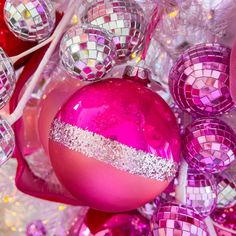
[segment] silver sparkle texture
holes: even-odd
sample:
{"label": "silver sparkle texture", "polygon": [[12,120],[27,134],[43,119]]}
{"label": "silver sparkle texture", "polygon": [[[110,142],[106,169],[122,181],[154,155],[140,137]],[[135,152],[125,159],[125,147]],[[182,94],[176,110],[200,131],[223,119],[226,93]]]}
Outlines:
{"label": "silver sparkle texture", "polygon": [[4,107],[6,103],[7,103],[13,92],[15,87],[16,80],[15,73],[12,62],[11,61],[2,48],[0,48],[0,108]]}
{"label": "silver sparkle texture", "polygon": [[6,0],[4,8],[4,17],[7,24],[10,30],[18,37],[23,40],[30,41],[42,41],[49,37],[53,30],[55,23],[56,16],[55,14],[55,10],[50,0]]}
{"label": "silver sparkle texture", "polygon": [[90,81],[100,79],[108,72],[110,71],[114,64],[115,51],[115,47],[110,36],[106,31],[101,28],[94,26],[88,24],[80,26],[74,26],[67,31],[64,36],[61,42],[60,49],[60,55],[62,63],[67,71],[78,79],[83,80],[88,80]]}
{"label": "silver sparkle texture", "polygon": [[88,23],[101,27],[113,34],[113,40],[116,46],[116,50],[117,58],[118,62],[123,62],[129,59],[132,54],[137,53],[142,49],[146,30],[146,24],[143,11],[141,7],[134,1],[130,0],[95,0],[88,7],[86,14],[83,16],[82,21]]}
{"label": "silver sparkle texture", "polygon": [[123,171],[129,172],[129,173],[145,177],[162,181],[171,180],[175,176],[178,165],[171,160],[167,160],[145,152],[127,146],[116,141],[111,140],[102,136],[86,130],[81,129],[75,126],[70,125],[55,119],[51,127],[50,135],[50,139],[54,141],[63,145],[71,150],[82,153],[90,158],[95,158],[95,159],[103,162]]}
{"label": "silver sparkle texture", "polygon": [[1,117],[0,118],[0,166],[4,164],[11,156],[13,153],[15,146],[15,142],[14,133],[10,125],[6,120]]}

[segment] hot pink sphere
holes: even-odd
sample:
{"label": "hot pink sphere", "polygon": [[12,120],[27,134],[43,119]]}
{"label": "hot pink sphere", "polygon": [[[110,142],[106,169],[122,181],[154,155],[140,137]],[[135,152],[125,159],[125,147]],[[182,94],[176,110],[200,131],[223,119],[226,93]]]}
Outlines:
{"label": "hot pink sphere", "polygon": [[107,79],[84,87],[78,91],[64,104],[52,123],[49,144],[49,149],[51,161],[56,174],[63,185],[78,199],[84,202],[89,206],[104,211],[124,211],[138,208],[153,199],[166,188],[175,175],[177,166],[179,162],[180,146],[180,139],[178,126],[171,110],[161,97],[142,85],[141,83],[122,79]]}

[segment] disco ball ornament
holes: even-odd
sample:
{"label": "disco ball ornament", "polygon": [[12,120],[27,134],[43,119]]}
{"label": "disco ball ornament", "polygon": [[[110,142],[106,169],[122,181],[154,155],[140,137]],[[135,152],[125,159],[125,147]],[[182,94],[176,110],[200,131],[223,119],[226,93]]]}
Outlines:
{"label": "disco ball ornament", "polygon": [[200,215],[191,208],[181,205],[176,204],[178,203],[163,203],[154,215],[151,221],[151,230],[153,236],[175,236],[179,235],[204,236],[209,236],[207,227],[205,223],[201,218]]}
{"label": "disco ball ornament", "polygon": [[152,200],[166,188],[175,175],[179,161],[180,149],[180,141],[179,130],[174,115],[162,98],[138,82],[127,79],[118,79],[111,78],[88,85],[78,90],[62,107],[52,123],[49,144],[49,152],[53,168],[60,181],[71,194],[89,206],[98,210],[115,212],[131,210],[142,206]]}
{"label": "disco ball ornament", "polygon": [[19,38],[23,40],[30,41],[42,41],[49,37],[52,32],[55,25],[55,21],[56,17],[55,14],[55,10],[50,0],[6,0],[4,8],[4,15],[6,23],[11,31]]}
{"label": "disco ball ornament", "polygon": [[226,173],[223,173],[217,176],[218,185],[217,186],[218,197],[217,195],[217,207],[220,208],[227,208],[236,205],[236,179],[232,178],[232,176]]}
{"label": "disco ball ornament", "polygon": [[143,206],[137,209],[140,214],[146,218],[150,220],[155,212],[156,212],[157,208],[157,204],[158,205],[160,200],[159,199],[158,197],[157,199],[156,199],[153,201],[149,203],[147,203]]}
{"label": "disco ball ornament", "polygon": [[213,116],[220,115],[231,110],[233,108],[234,104],[231,97],[229,89],[229,63],[231,50],[219,44],[213,43],[207,44],[200,44],[190,48],[180,56],[170,71],[169,80],[170,90],[173,97],[178,106],[183,110],[190,112],[193,114],[203,116]]}
{"label": "disco ball ornament", "polygon": [[[212,174],[198,172],[192,168],[188,168],[187,176],[187,180],[185,189],[186,193],[186,206],[191,207],[200,215],[201,219],[204,219],[212,213],[216,206],[217,198],[217,182]],[[176,188],[178,185],[178,177],[176,177],[172,188],[170,184],[168,187],[161,195],[162,202],[171,202],[175,201],[175,196]]]}
{"label": "disco ball ornament", "polygon": [[185,159],[189,165],[191,167],[201,172],[216,173],[221,172],[225,169],[235,160],[236,148],[236,137],[234,131],[224,122],[218,119],[214,118],[200,118],[193,121],[186,129],[185,134],[183,138],[183,152]]}
{"label": "disco ball ornament", "polygon": [[15,142],[14,133],[9,123],[1,117],[0,118],[0,166],[4,164],[11,156],[13,153],[15,146]]}
{"label": "disco ball ornament", "polygon": [[0,50],[0,109],[5,106],[8,101],[10,98],[14,90],[16,81],[15,73],[12,62],[11,61],[7,55],[5,53],[1,47]]}
{"label": "disco ball ornament", "polygon": [[90,25],[84,25],[82,26],[75,26],[69,29],[65,34],[61,42],[60,49],[60,54],[62,63],[68,72],[73,75],[77,78],[81,80],[88,80],[90,81],[100,79],[108,72],[110,71],[114,64],[114,60],[115,50],[114,45],[112,39],[106,31],[98,27]]}
{"label": "disco ball ornament", "polygon": [[118,62],[122,62],[126,61],[130,59],[132,55],[137,55],[140,50],[142,50],[146,31],[146,24],[143,11],[139,5],[135,1],[129,0],[95,0],[89,6],[85,15],[82,19],[83,22],[90,23],[97,26],[101,27],[113,34],[113,40],[115,44],[116,48],[116,53]]}
{"label": "disco ball ornament", "polygon": [[213,210],[214,210],[216,206],[217,190],[217,184],[215,179],[213,175],[205,173],[203,174],[199,173],[192,169],[190,169],[189,168],[187,177],[186,196],[186,201],[187,199],[186,205],[193,208],[198,212],[202,219],[203,219],[210,215]]}

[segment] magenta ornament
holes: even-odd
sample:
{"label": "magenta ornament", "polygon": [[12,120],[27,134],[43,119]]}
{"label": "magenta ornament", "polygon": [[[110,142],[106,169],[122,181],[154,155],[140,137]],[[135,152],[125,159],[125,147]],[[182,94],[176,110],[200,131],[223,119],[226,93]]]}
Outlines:
{"label": "magenta ornament", "polygon": [[[179,161],[180,149],[180,139],[178,126],[171,110],[161,97],[147,88],[141,83],[130,80],[120,79],[108,79],[85,86],[79,90],[64,104],[52,123],[49,144],[49,150],[51,159],[55,172],[62,183],[73,195],[87,202],[89,206],[102,210],[115,211],[129,210],[137,208],[152,200],[167,187],[168,183],[174,178]],[[86,163],[90,167],[84,169]]]}
{"label": "magenta ornament", "polygon": [[166,203],[162,204],[154,215],[151,221],[151,231],[153,236],[174,236],[178,235],[183,236],[187,235],[196,236],[209,236],[207,227],[205,223],[201,218],[199,214],[191,208],[173,202],[171,203]]}
{"label": "magenta ornament", "polygon": [[184,157],[187,162],[189,166],[201,172],[217,173],[221,172],[227,168],[235,159],[236,147],[236,137],[234,131],[224,122],[218,119],[214,118],[200,118],[193,121],[186,129],[185,134],[183,138],[183,151]]}
{"label": "magenta ornament", "polygon": [[116,48],[116,53],[118,62],[123,62],[129,59],[133,53],[134,57],[143,47],[144,39],[146,31],[146,23],[143,10],[135,1],[129,0],[95,0],[89,5],[86,13],[82,19],[83,22],[92,24],[103,28],[113,34],[113,40],[115,44]]}
{"label": "magenta ornament", "polygon": [[69,29],[65,34],[62,39],[60,47],[60,55],[62,63],[67,71],[71,74],[78,79],[92,81],[100,79],[108,72],[110,71],[114,64],[115,51],[115,47],[110,36],[106,31],[101,28],[95,26],[89,25],[83,25],[81,26],[74,26]]}
{"label": "magenta ornament", "polygon": [[49,37],[53,30],[55,25],[55,18],[56,20],[55,10],[51,1],[52,0],[6,0],[4,8],[4,17],[8,27],[13,33],[17,37],[23,40],[32,41],[40,41],[44,40]]}
{"label": "magenta ornament", "polygon": [[218,194],[217,199],[217,207],[220,208],[225,208],[234,207],[232,206],[236,205],[236,179],[232,177],[236,177],[234,176],[232,176],[226,172],[221,174],[216,177],[218,182],[217,189]]}
{"label": "magenta ornament", "polygon": [[229,66],[231,49],[216,43],[205,43],[191,47],[180,56],[172,68],[169,75],[169,80],[170,90],[173,97],[178,106],[183,110],[190,112],[195,115],[204,116],[217,116],[229,111],[233,108],[234,104],[231,97],[229,89]]}
{"label": "magenta ornament", "polygon": [[15,71],[13,67],[13,65],[9,57],[5,54],[4,50],[0,47],[0,109],[5,106],[8,101],[13,93],[15,86],[16,82]]}

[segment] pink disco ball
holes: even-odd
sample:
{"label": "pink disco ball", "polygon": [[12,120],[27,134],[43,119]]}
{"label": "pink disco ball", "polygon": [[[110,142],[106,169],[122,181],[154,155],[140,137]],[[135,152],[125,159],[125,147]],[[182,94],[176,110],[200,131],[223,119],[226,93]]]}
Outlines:
{"label": "pink disco ball", "polygon": [[187,179],[186,194],[186,198],[187,202],[186,205],[195,209],[203,219],[210,215],[213,210],[214,210],[216,206],[217,194],[217,189],[216,185],[217,185],[216,181],[213,175],[205,173],[204,174],[197,172],[194,170],[190,168],[188,171]]}
{"label": "pink disco ball", "polygon": [[2,48],[0,48],[0,109],[5,106],[8,101],[13,93],[15,87],[16,79],[15,73],[12,62],[11,61],[9,57],[7,56]]}
{"label": "pink disco ball", "polygon": [[[186,206],[194,209],[200,215],[201,219],[204,219],[212,213],[216,206],[217,200],[217,182],[213,175],[208,173],[202,173],[198,172],[194,169],[188,167],[187,180],[185,189],[186,193]],[[178,185],[178,176],[173,180],[173,185],[170,184],[166,190],[161,194],[161,201],[170,202],[175,201],[175,192]]]}
{"label": "pink disco ball", "polygon": [[78,90],[62,107],[52,123],[49,144],[49,151],[52,165],[60,181],[75,197],[93,208],[104,211],[125,211],[138,208],[151,201],[164,190],[175,176],[179,161],[180,149],[180,139],[178,126],[171,110],[161,97],[138,82],[127,79],[116,79],[112,78],[90,84]]}
{"label": "pink disco ball", "polygon": [[229,66],[231,50],[228,48],[216,43],[208,43],[206,44],[201,44],[191,47],[180,56],[172,68],[169,75],[169,80],[170,90],[173,97],[178,106],[183,110],[202,116],[213,116],[220,115],[231,110],[233,108],[234,104],[231,97],[229,89]]}
{"label": "pink disco ball", "polygon": [[6,0],[4,8],[4,17],[7,24],[9,28],[13,33],[17,37],[23,40],[32,41],[40,41],[44,40],[49,37],[53,30],[55,25],[55,18],[56,20],[55,10],[51,0]]}
{"label": "pink disco ball", "polygon": [[181,235],[202,236],[209,236],[207,227],[205,223],[201,218],[200,215],[191,208],[175,203],[163,203],[154,215],[151,221],[151,228],[152,236],[172,236]]}
{"label": "pink disco ball", "polygon": [[217,207],[220,208],[225,208],[234,207],[232,206],[236,205],[236,179],[231,175],[227,173],[221,173],[216,177],[218,182],[217,187],[218,196],[217,197]]}
{"label": "pink disco ball", "polygon": [[107,72],[111,70],[114,64],[115,52],[115,47],[109,34],[104,30],[98,27],[90,25],[83,25],[81,26],[74,26],[69,29],[65,34],[62,39],[60,47],[60,55],[62,63],[67,71],[71,74],[76,78],[81,80],[85,80],[92,81],[100,79],[105,76]]}
{"label": "pink disco ball", "polygon": [[220,172],[227,168],[235,160],[236,150],[236,137],[234,131],[224,122],[218,119],[214,118],[200,118],[193,121],[186,129],[185,134],[183,138],[183,154],[190,167],[202,172],[215,173]]}
{"label": "pink disco ball", "polygon": [[110,32],[113,36],[113,40],[115,44],[116,48],[116,53],[118,62],[123,62],[129,60],[132,53],[138,53],[143,47],[144,39],[147,25],[145,19],[143,10],[135,1],[129,0],[95,0],[88,7],[87,11],[85,15],[82,19],[83,22],[92,24],[101,27]]}

